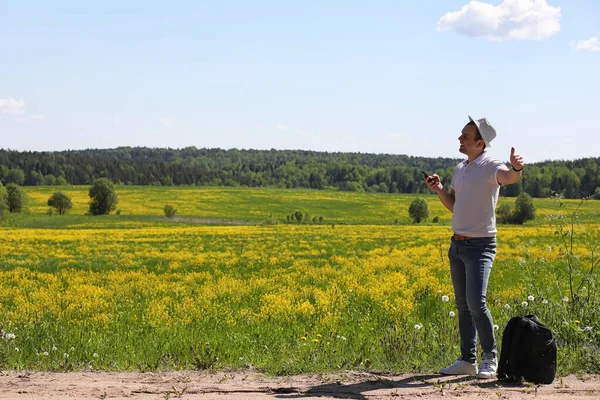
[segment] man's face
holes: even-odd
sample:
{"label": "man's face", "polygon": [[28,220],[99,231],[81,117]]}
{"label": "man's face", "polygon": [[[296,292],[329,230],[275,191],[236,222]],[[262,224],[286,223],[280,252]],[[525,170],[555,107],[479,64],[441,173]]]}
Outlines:
{"label": "man's face", "polygon": [[475,139],[478,135],[477,129],[475,125],[466,125],[461,132],[461,136],[457,137],[460,143],[459,151],[464,154],[468,155],[480,151],[484,144],[483,140],[477,140]]}

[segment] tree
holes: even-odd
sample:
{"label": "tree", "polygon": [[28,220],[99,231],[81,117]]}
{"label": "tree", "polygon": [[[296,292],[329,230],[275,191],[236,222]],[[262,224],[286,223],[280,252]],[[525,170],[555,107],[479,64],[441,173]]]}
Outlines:
{"label": "tree", "polygon": [[428,206],[426,202],[422,199],[419,198],[414,200],[410,205],[409,210],[409,214],[412,218],[414,223],[419,223],[424,219],[428,218],[429,214]]}
{"label": "tree", "polygon": [[108,214],[115,209],[118,202],[118,198],[112,181],[107,178],[99,178],[94,180],[89,191],[90,203],[89,213],[92,215],[103,215]]}
{"label": "tree", "polygon": [[533,220],[535,217],[535,207],[532,198],[526,193],[521,193],[515,201],[515,207],[513,217],[514,222],[517,224],[522,224],[528,220]]}
{"label": "tree", "polygon": [[16,168],[12,168],[14,169],[10,169],[4,178],[4,182],[8,184],[9,183],[13,183],[18,185],[22,185],[23,184],[25,179],[25,175],[23,170]]}
{"label": "tree", "polygon": [[7,201],[9,212],[13,213],[17,213],[21,212],[21,210],[25,208],[25,195],[20,186],[12,183],[6,185]]}
{"label": "tree", "polygon": [[4,214],[8,209],[7,195],[6,190],[0,181],[0,217],[1,219],[4,215]]}
{"label": "tree", "polygon": [[41,185],[43,180],[43,176],[39,171],[35,170],[32,170],[27,173],[27,178],[26,176],[25,183],[26,185],[35,186]]}
{"label": "tree", "polygon": [[600,200],[600,187],[597,187],[595,190],[594,195],[593,193],[593,198],[596,200]]}
{"label": "tree", "polygon": [[50,186],[55,184],[56,180],[55,176],[51,174],[47,174],[49,175],[44,176],[42,184],[45,185]]}
{"label": "tree", "polygon": [[54,193],[49,199],[47,204],[51,207],[54,207],[60,215],[62,215],[72,208],[72,203],[71,198],[62,192],[59,191]]}

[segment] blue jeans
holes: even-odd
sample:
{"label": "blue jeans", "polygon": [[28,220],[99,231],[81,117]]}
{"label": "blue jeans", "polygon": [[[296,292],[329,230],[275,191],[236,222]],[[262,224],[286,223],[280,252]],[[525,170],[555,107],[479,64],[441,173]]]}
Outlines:
{"label": "blue jeans", "polygon": [[458,313],[459,332],[461,339],[461,353],[463,361],[475,363],[476,359],[476,339],[478,334],[483,352],[482,359],[497,357],[497,348],[494,333],[492,316],[486,304],[486,294],[488,282],[496,252],[496,237],[488,237],[457,241],[453,237],[448,253],[451,275]]}

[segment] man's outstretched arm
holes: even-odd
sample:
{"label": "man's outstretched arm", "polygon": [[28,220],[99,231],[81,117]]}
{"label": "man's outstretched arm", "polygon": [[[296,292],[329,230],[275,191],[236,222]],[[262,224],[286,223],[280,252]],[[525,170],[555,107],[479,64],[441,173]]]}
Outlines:
{"label": "man's outstretched arm", "polygon": [[497,172],[496,177],[498,183],[502,185],[511,184],[515,183],[519,180],[524,164],[523,158],[520,154],[516,153],[514,147],[511,147],[510,161],[512,168],[510,169],[503,167]]}

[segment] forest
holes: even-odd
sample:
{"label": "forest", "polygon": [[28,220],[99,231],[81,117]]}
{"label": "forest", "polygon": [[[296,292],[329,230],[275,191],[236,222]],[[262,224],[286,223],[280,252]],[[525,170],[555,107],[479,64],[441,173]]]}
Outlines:
{"label": "forest", "polygon": [[[430,174],[437,173],[445,186],[449,187],[453,170],[460,158],[430,158],[405,155],[306,151],[300,150],[263,150],[213,149],[190,147],[180,149],[136,147],[120,147],[113,149],[94,149],[45,152],[19,151],[0,149],[0,181],[4,184],[12,183],[29,186],[44,185],[85,185],[100,177],[110,178],[116,185],[162,185],[271,187],[290,188],[302,188],[389,193],[420,193],[429,191],[424,182],[421,169]],[[501,196],[517,196],[524,191],[533,197],[547,197],[558,193],[567,198],[600,197],[600,157],[573,160],[545,161],[526,165],[521,181],[501,188]]]}

